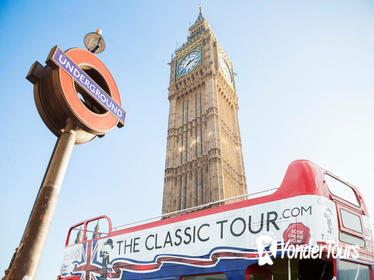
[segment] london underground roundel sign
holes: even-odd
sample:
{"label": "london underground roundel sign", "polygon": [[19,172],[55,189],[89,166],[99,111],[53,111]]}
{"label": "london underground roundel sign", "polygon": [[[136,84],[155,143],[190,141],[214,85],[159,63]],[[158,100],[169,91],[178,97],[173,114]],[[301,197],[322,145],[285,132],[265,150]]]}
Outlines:
{"label": "london underground roundel sign", "polygon": [[77,48],[73,48],[63,52],[59,47],[55,46],[51,51],[46,61],[47,65],[44,67],[36,61],[31,68],[27,77],[30,81],[34,83],[34,97],[39,113],[46,124],[53,133],[57,136],[61,135],[61,129],[65,128],[66,120],[69,118],[78,126],[78,132],[77,143],[83,143],[88,141],[97,135],[100,136],[104,134],[115,126],[123,127],[127,114],[121,106],[120,94],[113,78],[106,66],[92,53],[83,49]]}

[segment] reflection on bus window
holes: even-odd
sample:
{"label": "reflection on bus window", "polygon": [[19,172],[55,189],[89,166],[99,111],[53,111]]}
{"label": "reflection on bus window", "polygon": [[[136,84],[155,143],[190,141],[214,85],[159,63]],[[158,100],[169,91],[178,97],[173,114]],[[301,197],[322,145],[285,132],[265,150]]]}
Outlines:
{"label": "reflection on bus window", "polygon": [[84,229],[84,225],[82,224],[83,225],[79,225],[72,229],[70,233],[68,245],[76,244],[81,242],[83,241],[82,238]]}
{"label": "reflection on bus window", "polygon": [[342,219],[342,223],[345,228],[361,233],[362,233],[362,229],[361,220],[359,216],[352,213],[344,209],[340,209]]}
{"label": "reflection on bus window", "polygon": [[226,275],[224,274],[210,274],[206,275],[190,276],[185,276],[180,279],[184,280],[226,280]]}
{"label": "reflection on bus window", "polygon": [[85,240],[89,240],[94,239],[105,237],[108,235],[109,231],[109,224],[107,220],[108,219],[103,218],[101,219],[95,220],[88,223],[87,226],[87,230]]}
{"label": "reflection on bus window", "polygon": [[357,199],[356,195],[351,187],[331,176],[325,173],[325,177],[328,188],[332,194],[354,205],[359,207],[360,205]]}
{"label": "reflection on bus window", "polygon": [[355,263],[341,260],[340,262],[339,260],[339,265],[338,272],[339,280],[353,280],[351,279],[360,280],[369,280],[371,279],[370,274],[370,270],[368,266]]}

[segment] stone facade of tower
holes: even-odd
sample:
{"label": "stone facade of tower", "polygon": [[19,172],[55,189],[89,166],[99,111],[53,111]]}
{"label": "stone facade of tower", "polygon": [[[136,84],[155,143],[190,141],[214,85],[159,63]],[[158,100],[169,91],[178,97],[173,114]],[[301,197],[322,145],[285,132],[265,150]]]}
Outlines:
{"label": "stone facade of tower", "polygon": [[219,45],[210,26],[209,26],[200,9],[200,13],[196,21],[189,29],[189,35],[186,43],[175,52],[175,56],[170,63],[171,67],[169,93],[168,97],[170,102],[168,128],[163,202],[163,214],[237,196],[247,193],[238,118],[238,100],[235,88],[232,64]]}

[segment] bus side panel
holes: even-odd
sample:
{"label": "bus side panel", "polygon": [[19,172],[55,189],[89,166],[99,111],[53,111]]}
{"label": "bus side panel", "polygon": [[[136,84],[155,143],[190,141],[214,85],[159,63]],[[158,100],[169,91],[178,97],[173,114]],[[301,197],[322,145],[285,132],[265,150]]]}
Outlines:
{"label": "bus side panel", "polygon": [[142,274],[123,271],[120,279],[123,280],[154,279],[173,278],[180,279],[180,277],[190,275],[199,275],[219,273],[225,273],[227,280],[232,280],[245,279],[246,268],[252,264],[257,263],[257,260],[226,259],[218,262],[216,266],[210,267],[198,267],[176,264],[167,263],[163,265],[161,269],[155,272]]}

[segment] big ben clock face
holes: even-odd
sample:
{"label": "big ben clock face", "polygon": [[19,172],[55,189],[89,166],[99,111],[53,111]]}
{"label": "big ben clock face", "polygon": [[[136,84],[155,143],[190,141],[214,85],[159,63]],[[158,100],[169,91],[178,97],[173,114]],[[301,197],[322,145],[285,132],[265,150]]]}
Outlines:
{"label": "big ben clock face", "polygon": [[223,57],[221,56],[223,55],[219,55],[218,62],[219,60],[219,65],[226,79],[231,83],[232,83],[232,77],[231,72],[227,63]]}
{"label": "big ben clock face", "polygon": [[181,76],[185,75],[189,73],[194,69],[196,68],[198,64],[201,59],[201,53],[198,51],[194,51],[185,56],[179,64],[177,71],[178,75]]}

